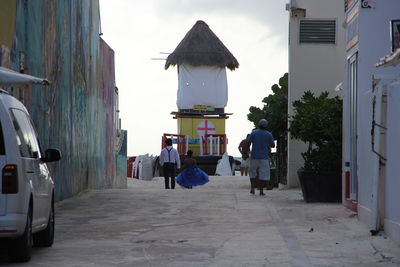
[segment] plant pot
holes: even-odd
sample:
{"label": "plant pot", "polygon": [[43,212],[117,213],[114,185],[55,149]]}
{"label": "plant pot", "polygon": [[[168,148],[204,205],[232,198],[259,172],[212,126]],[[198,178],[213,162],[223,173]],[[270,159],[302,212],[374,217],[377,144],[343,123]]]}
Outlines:
{"label": "plant pot", "polygon": [[298,171],[298,175],[303,195],[304,200],[307,202],[342,202],[342,178],[340,173],[324,172],[316,172],[302,171]]}

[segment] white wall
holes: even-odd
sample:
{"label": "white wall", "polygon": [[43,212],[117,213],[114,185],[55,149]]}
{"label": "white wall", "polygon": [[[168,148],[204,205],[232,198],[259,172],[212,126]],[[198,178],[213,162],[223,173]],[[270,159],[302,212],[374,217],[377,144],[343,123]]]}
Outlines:
{"label": "white wall", "polygon": [[377,68],[373,65],[381,58],[391,52],[390,31],[389,22],[391,18],[400,18],[400,1],[396,0],[386,0],[384,4],[380,2],[376,4],[376,8],[372,9],[360,9],[359,22],[359,43],[358,47],[359,59],[359,101],[358,120],[359,124],[358,133],[358,155],[359,163],[358,167],[359,189],[359,203],[364,206],[370,207],[371,184],[371,175],[373,156],[371,152],[371,137],[370,132],[371,128],[372,108],[371,88],[372,80],[372,75],[387,74],[393,74],[398,73],[398,69],[392,67],[388,68]]}
{"label": "white wall", "polygon": [[388,160],[386,163],[386,168],[387,170],[384,188],[385,196],[384,194],[385,210],[384,208],[385,219],[384,224],[386,232],[398,243],[400,243],[400,208],[399,210],[400,196],[399,192],[400,186],[400,163],[399,165],[400,157],[400,125],[399,121],[400,107],[400,78],[397,83],[393,83],[392,86],[389,86],[387,101],[388,101],[387,120],[387,141],[387,156]]}
{"label": "white wall", "polygon": [[[344,18],[344,6],[343,1],[321,0],[296,0],[297,7],[306,9],[306,15],[305,19],[333,19],[337,20],[337,41],[335,45],[331,44],[299,44],[298,36],[299,34],[299,19],[291,16],[289,28],[290,32],[289,57],[289,116],[293,116],[292,102],[299,99],[305,91],[310,90],[314,92],[317,96],[323,91],[329,91],[333,97],[335,94],[334,88],[343,80],[343,72],[345,51],[344,44],[344,29],[342,25]],[[289,133],[288,150],[288,174],[287,178],[289,187],[298,187],[298,183],[297,170],[303,166],[303,160],[300,153],[306,151],[306,146],[304,143],[290,139]]]}
{"label": "white wall", "polygon": [[359,42],[358,46],[359,60],[358,83],[359,81],[358,110],[358,155],[359,201],[360,205],[370,208],[371,182],[372,167],[370,163],[373,161],[373,155],[371,151],[371,141],[372,99],[371,95],[372,75],[387,74],[394,74],[398,73],[398,69],[392,67],[386,68],[377,68],[373,65],[378,62],[380,58],[389,53],[391,45],[390,41],[389,22],[390,18],[400,17],[399,11],[400,9],[400,1],[396,0],[388,0],[383,4],[378,2],[375,9],[360,9],[359,20]]}
{"label": "white wall", "polygon": [[[351,50],[346,53],[348,59],[355,53],[358,52],[358,110],[357,119],[358,123],[357,132],[358,136],[357,145],[357,152],[358,192],[359,218],[369,225],[372,205],[372,180],[374,172],[374,162],[375,156],[371,149],[372,102],[372,77],[381,75],[391,75],[400,74],[400,67],[385,67],[376,68],[374,65],[384,56],[391,52],[390,29],[390,19],[400,19],[400,1],[396,0],[388,0],[384,1],[375,1],[375,8],[367,9],[360,8],[358,28],[359,43]],[[400,158],[399,150],[400,146],[398,139],[399,134],[396,130],[398,126],[392,127],[387,135],[388,157],[394,157],[389,160],[393,165],[386,165],[386,190],[385,209],[384,214],[397,222],[400,222],[400,211],[397,207],[400,202],[399,185],[395,189],[391,186],[399,184],[398,178],[400,173],[397,166]],[[345,135],[344,142],[346,155],[344,161],[349,160],[349,133],[345,130]],[[395,110],[391,107],[388,118],[395,115],[398,119],[399,110]],[[344,107],[348,118],[349,114],[348,107]],[[392,149],[397,149],[396,154]],[[348,105],[347,99],[344,105]],[[393,194],[394,189],[398,192]],[[344,87],[348,87],[346,82]],[[344,127],[348,126],[344,123]],[[395,159],[396,163],[392,163]],[[393,176],[395,172],[397,176]]]}

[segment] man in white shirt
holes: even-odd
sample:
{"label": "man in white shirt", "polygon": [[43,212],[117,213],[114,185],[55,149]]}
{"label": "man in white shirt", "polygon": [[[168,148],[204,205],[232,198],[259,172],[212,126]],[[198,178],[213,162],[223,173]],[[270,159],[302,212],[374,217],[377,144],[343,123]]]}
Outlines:
{"label": "man in white shirt", "polygon": [[169,189],[170,188],[169,183],[170,177],[171,179],[171,189],[175,189],[175,184],[176,168],[180,169],[181,165],[179,153],[177,151],[172,145],[172,140],[169,138],[165,140],[166,147],[161,151],[159,159],[160,165],[163,166],[163,172],[165,180],[165,189]]}

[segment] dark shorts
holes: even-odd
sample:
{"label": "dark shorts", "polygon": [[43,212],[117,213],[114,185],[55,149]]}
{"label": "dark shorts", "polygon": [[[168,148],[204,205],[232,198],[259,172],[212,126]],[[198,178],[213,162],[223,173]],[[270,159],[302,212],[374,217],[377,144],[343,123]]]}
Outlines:
{"label": "dark shorts", "polygon": [[163,167],[164,177],[167,178],[172,177],[170,178],[175,178],[176,174],[176,167],[175,163],[164,163]]}

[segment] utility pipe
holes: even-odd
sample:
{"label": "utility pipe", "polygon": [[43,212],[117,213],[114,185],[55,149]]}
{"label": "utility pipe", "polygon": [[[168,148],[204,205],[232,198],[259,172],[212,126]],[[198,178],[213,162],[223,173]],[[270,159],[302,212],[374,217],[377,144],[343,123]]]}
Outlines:
{"label": "utility pipe", "polygon": [[[380,171],[379,170],[379,156],[376,154],[374,154],[373,167],[372,185],[371,200],[371,206],[370,229],[371,235],[375,235],[378,231],[378,197],[379,189],[378,191],[379,175]],[[373,112],[372,125],[373,129],[371,138],[373,139],[373,143],[372,147],[373,151],[379,151],[380,147],[380,142],[379,133],[380,132],[376,133],[375,120],[375,114],[378,119],[381,113],[380,110],[380,104],[381,98],[379,97],[380,93],[379,91],[376,95],[373,96],[374,101],[373,108],[376,112]]]}
{"label": "utility pipe", "polygon": [[378,213],[379,205],[379,190],[380,178],[381,160],[386,160],[381,154],[381,133],[383,129],[385,129],[382,125],[382,105],[383,95],[386,91],[386,84],[382,84],[380,81],[381,84],[375,87],[376,90],[373,96],[373,100],[372,125],[371,135],[372,143],[372,150],[374,154],[374,158],[373,163],[374,169],[372,179],[371,209],[370,226],[370,231],[373,236],[379,231],[379,211]]}

